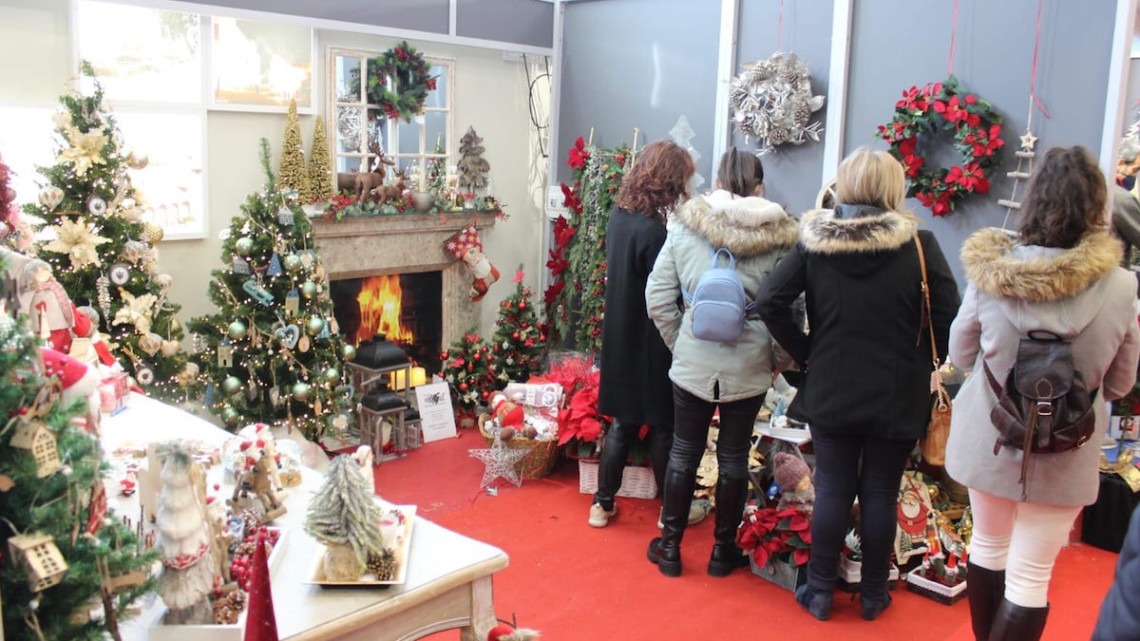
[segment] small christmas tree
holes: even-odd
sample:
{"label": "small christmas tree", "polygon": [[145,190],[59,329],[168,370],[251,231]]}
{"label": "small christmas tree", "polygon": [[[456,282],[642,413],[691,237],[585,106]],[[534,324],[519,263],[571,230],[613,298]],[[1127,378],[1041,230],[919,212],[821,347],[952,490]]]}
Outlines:
{"label": "small christmas tree", "polygon": [[516,291],[500,303],[500,309],[492,342],[496,374],[503,387],[508,382],[526,382],[531,374],[541,370],[544,341],[539,329],[539,324],[531,298],[531,291],[523,284],[524,274],[521,265],[515,276]]}
{"label": "small christmas tree", "polygon": [[441,354],[442,364],[441,377],[448,382],[454,402],[461,408],[469,411],[490,398],[491,392],[502,387],[497,385],[494,360],[490,346],[471,329],[463,337],[452,344],[449,349]]}
{"label": "small christmas tree", "polygon": [[444,193],[447,188],[447,150],[443,147],[441,139],[437,139],[435,146],[431,153],[440,157],[429,158],[427,162],[426,187],[428,192],[438,195]]}
{"label": "small christmas tree", "polygon": [[174,281],[170,275],[158,273],[156,244],[163,239],[163,227],[142,220],[141,195],[133,188],[127,168],[143,169],[147,159],[122,151],[121,134],[104,101],[104,93],[89,64],[82,64],[82,75],[94,87],[90,95],[79,91],[61,98],[62,108],[54,117],[58,145],[56,165],[39,169],[47,182],[36,203],[25,205],[25,211],[42,221],[37,256],[51,264],[53,275],[76,304],[97,306],[101,316],[94,325],[123,358],[127,370],[147,393],[166,400],[185,400],[195,379],[179,346],[184,334],[176,315],[181,308],[167,298]]}
{"label": "small christmas tree", "polygon": [[304,157],[304,148],[295,100],[291,100],[286,125],[277,186],[278,191],[294,191],[302,203],[310,203],[312,195],[309,176]]}
{"label": "small christmas tree", "polygon": [[[125,618],[142,595],[154,590],[155,580],[147,578],[157,555],[142,549],[133,531],[118,516],[107,512],[107,500],[100,473],[101,459],[98,440],[73,420],[87,410],[61,401],[52,384],[38,373],[44,369],[34,338],[22,323],[4,317],[0,323],[0,413],[7,418],[8,428],[0,431],[0,478],[6,486],[0,502],[0,522],[8,542],[0,578],[4,638],[10,641],[42,641],[46,639],[101,641],[109,634],[118,640],[118,622]],[[20,447],[19,435],[26,434],[39,432],[38,448],[51,448],[48,452]],[[49,474],[41,475],[39,462],[45,453],[65,464]],[[57,551],[64,566],[47,567],[39,553]],[[15,550],[17,540],[38,542],[34,549]],[[87,615],[93,604],[102,603],[103,613],[93,619]]]}
{"label": "small christmas tree", "polygon": [[334,194],[332,167],[329,155],[327,136],[323,118],[317,118],[315,126],[312,148],[309,158],[308,173],[311,196],[312,201],[328,201]]}
{"label": "small christmas tree", "polygon": [[488,184],[487,172],[490,168],[489,163],[481,155],[486,152],[482,144],[483,139],[477,135],[473,127],[469,128],[460,141],[459,151],[461,158],[458,163],[459,179],[459,186],[471,194],[486,188]]}
{"label": "small christmas tree", "polygon": [[299,428],[307,438],[318,439],[330,425],[335,427],[348,425],[343,413],[350,405],[342,360],[355,354],[351,346],[344,344],[336,324],[325,272],[315,251],[311,225],[294,198],[276,189],[269,163],[269,144],[263,140],[261,159],[267,178],[266,192],[251,195],[242,207],[243,215],[234,218],[222,246],[224,269],[214,271],[208,292],[219,313],[191,320],[190,327],[205,342],[205,349],[193,356],[210,382],[205,402],[231,428],[254,422],[284,422]]}
{"label": "small christmas tree", "polygon": [[179,624],[200,624],[213,622],[208,596],[214,585],[214,575],[210,548],[212,543],[206,519],[205,506],[200,504],[192,480],[192,466],[197,465],[185,450],[175,449],[167,455],[161,471],[162,490],[160,494],[156,526],[159,534],[157,543],[163,558],[163,567],[160,581],[162,601],[168,606],[167,622]]}
{"label": "small christmas tree", "polygon": [[382,511],[374,499],[374,492],[350,456],[338,456],[332,461],[324,483],[311,500],[304,527],[306,532],[329,548],[325,561],[325,576],[331,579],[355,580],[365,572],[369,555],[382,553],[382,545],[379,527]]}

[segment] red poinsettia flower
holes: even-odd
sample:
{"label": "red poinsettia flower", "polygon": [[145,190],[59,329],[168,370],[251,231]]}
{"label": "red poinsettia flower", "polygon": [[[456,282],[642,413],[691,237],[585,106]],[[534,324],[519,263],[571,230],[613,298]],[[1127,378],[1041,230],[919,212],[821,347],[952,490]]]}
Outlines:
{"label": "red poinsettia flower", "polygon": [[585,150],[585,142],[583,137],[579,136],[576,141],[574,147],[570,150],[567,162],[568,166],[573,169],[581,169],[585,164],[589,157],[589,153]]}
{"label": "red poinsettia flower", "polygon": [[563,206],[576,214],[582,214],[582,203],[575,190],[569,185],[561,182],[560,187],[564,197]]}
{"label": "red poinsettia flower", "polygon": [[967,105],[973,105],[978,103],[978,99],[975,95],[967,94],[964,99]]}
{"label": "red poinsettia flower", "polygon": [[434,91],[437,87],[437,78],[429,78],[425,83],[426,89]]}

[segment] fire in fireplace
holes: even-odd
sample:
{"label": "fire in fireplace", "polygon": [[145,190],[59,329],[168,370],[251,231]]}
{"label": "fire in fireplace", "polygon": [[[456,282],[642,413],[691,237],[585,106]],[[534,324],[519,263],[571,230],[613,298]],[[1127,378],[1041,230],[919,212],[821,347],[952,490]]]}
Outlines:
{"label": "fire in fireplace", "polygon": [[334,280],[330,284],[335,316],[346,341],[356,345],[380,332],[401,346],[413,360],[429,372],[438,371],[440,363],[439,357],[442,347],[442,279],[440,271],[403,274],[392,274]]}

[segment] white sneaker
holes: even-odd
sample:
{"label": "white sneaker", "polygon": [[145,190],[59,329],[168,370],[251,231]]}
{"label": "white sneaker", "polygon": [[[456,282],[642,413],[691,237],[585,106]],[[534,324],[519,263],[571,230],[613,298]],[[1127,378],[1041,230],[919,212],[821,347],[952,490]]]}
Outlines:
{"label": "white sneaker", "polygon": [[616,503],[611,510],[606,511],[600,503],[593,503],[589,511],[589,515],[588,524],[593,527],[598,528],[606,527],[608,524],[608,520],[616,515]]}
{"label": "white sneaker", "polygon": [[[694,525],[699,523],[705,519],[711,511],[712,507],[711,502],[707,499],[694,499],[690,507],[687,523],[689,525]],[[659,518],[657,524],[657,529],[663,529],[663,523],[661,519],[663,514],[663,508],[659,513]]]}

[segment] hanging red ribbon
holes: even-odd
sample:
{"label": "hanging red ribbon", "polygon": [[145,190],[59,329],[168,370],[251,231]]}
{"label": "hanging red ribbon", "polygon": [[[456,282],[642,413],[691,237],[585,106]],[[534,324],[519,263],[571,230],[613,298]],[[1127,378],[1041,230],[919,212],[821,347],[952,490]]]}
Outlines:
{"label": "hanging red ribbon", "polygon": [[1038,68],[1038,53],[1041,37],[1042,20],[1043,4],[1044,0],[1038,0],[1038,5],[1036,19],[1036,24],[1035,39],[1031,72],[1031,79],[1030,92],[1032,104],[1035,105],[1046,118],[1050,117],[1036,93],[1036,80]]}
{"label": "hanging red ribbon", "polygon": [[959,0],[955,0],[953,5],[952,28],[950,39],[950,46],[947,77],[953,75],[953,67],[955,55],[956,33],[958,21],[959,7]]}

